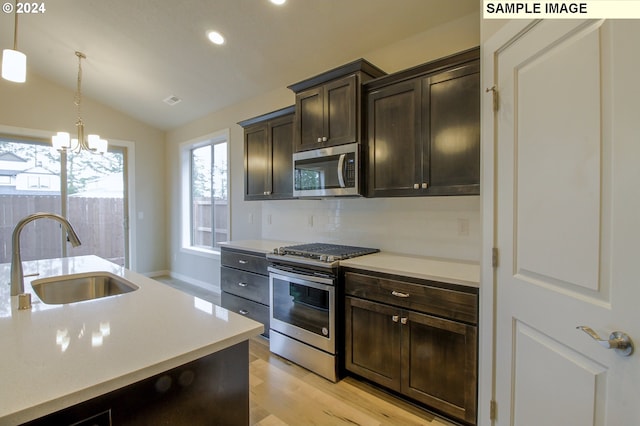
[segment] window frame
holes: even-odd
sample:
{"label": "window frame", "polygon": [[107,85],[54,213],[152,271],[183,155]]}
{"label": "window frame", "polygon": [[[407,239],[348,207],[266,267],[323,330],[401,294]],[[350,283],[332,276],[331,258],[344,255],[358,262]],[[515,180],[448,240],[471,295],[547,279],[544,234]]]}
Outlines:
{"label": "window frame", "polygon": [[193,246],[192,241],[192,190],[191,186],[192,180],[192,163],[191,154],[192,150],[209,145],[213,146],[222,143],[227,143],[227,172],[226,187],[227,199],[226,214],[229,219],[227,225],[227,240],[231,240],[231,224],[230,211],[231,207],[230,180],[231,171],[230,154],[230,144],[229,129],[225,129],[185,142],[181,143],[179,147],[180,153],[180,178],[181,182],[180,201],[181,208],[180,229],[180,252],[211,258],[219,259],[220,255],[220,249],[214,246],[210,248],[199,246]]}

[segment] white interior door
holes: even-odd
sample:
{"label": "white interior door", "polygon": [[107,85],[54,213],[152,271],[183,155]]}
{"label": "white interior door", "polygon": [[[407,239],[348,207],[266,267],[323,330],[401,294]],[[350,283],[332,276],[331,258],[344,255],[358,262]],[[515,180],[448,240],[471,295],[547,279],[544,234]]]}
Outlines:
{"label": "white interior door", "polygon": [[538,21],[509,37],[493,52],[493,79],[499,93],[499,108],[494,117],[495,169],[494,239],[500,255],[496,270],[495,389],[496,425],[640,425],[640,349],[625,357],[599,344],[576,326],[589,326],[607,340],[611,331],[623,331],[640,345],[640,224],[640,21],[552,21]]}

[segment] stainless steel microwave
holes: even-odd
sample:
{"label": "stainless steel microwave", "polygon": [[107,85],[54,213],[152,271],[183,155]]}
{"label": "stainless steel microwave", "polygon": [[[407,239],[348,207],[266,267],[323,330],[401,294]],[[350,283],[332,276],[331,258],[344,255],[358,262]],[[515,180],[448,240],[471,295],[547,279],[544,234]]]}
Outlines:
{"label": "stainless steel microwave", "polygon": [[295,153],[293,155],[293,197],[322,197],[345,196],[360,196],[360,147],[358,143],[348,144]]}

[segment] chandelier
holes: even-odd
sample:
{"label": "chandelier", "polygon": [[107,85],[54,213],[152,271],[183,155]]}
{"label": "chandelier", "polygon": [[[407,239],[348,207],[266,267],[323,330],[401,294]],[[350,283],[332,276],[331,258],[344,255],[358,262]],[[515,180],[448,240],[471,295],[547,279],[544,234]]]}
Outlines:
{"label": "chandelier", "polygon": [[72,151],[70,152],[79,153],[84,150],[94,153],[104,154],[107,150],[108,144],[107,140],[101,139],[99,135],[91,134],[85,140],[84,125],[81,115],[81,111],[82,93],[81,89],[82,75],[82,60],[87,58],[82,52],[76,51],[75,53],[78,58],[78,68],[77,89],[74,102],[77,107],[78,117],[76,122],[77,134],[77,138],[70,139],[70,133],[64,132],[59,132],[52,137],[52,144],[54,148],[61,152]]}

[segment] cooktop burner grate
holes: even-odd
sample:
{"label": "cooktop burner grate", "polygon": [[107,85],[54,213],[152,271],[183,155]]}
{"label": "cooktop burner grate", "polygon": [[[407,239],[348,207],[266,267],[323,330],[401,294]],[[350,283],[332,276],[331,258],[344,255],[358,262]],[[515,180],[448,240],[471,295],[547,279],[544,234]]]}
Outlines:
{"label": "cooktop burner grate", "polygon": [[331,256],[335,259],[345,259],[379,252],[378,249],[344,245],[340,245],[327,243],[310,243],[283,247],[278,250],[278,254],[314,258],[322,256]]}

